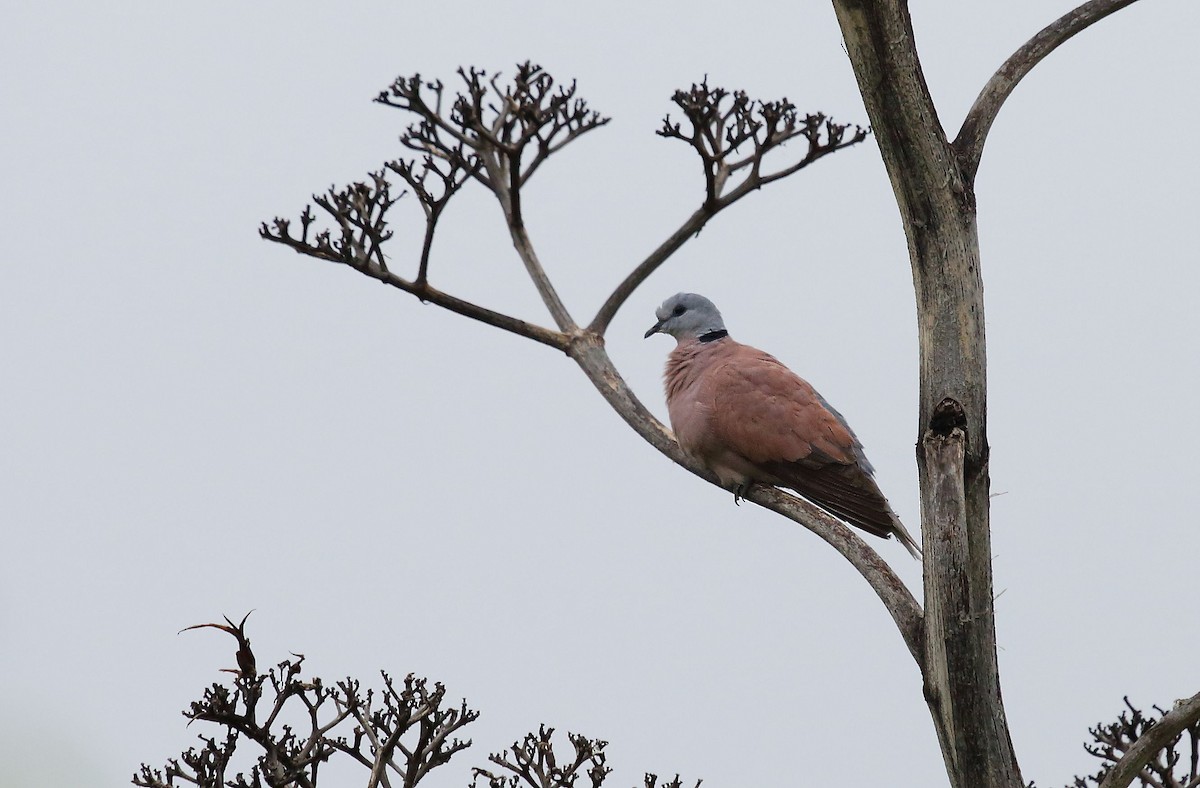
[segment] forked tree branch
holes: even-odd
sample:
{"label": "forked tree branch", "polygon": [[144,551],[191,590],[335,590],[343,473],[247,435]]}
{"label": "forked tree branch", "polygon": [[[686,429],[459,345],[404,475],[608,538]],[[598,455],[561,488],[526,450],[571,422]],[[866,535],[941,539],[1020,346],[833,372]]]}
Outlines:
{"label": "forked tree branch", "polygon": [[[417,119],[400,138],[403,146],[424,154],[419,161],[393,160],[365,181],[314,196],[314,202],[332,219],[337,231],[312,232],[315,216],[308,207],[300,217],[300,232],[292,235],[290,221],[279,217],[260,228],[261,236],[317,258],[345,264],[369,276],[450,310],[562,350],[578,327],[541,264],[523,219],[520,203],[521,188],[548,157],[583,134],[609,122],[576,96],[576,85],[560,86],[541,68],[528,62],[518,65],[512,85],[504,86],[481,69],[459,69],[463,90],[451,99],[441,81],[424,81],[419,75],[399,78],[376,101],[415,114]],[[672,96],[690,127],[665,117],[660,136],[682,139],[697,150],[706,178],[706,200],[675,232],[626,276],[600,308],[587,330],[602,337],[613,317],[635,289],[717,213],[753,191],[796,172],[820,158],[866,139],[867,129],[834,122],[821,113],[799,114],[789,100],[755,101],[742,92],[731,93],[703,82]],[[438,222],[450,199],[472,178],[493,192],[504,212],[512,243],[559,331],[547,329],[451,296],[429,285],[432,246]],[[385,215],[405,193],[392,197],[387,172],[401,176],[419,202],[425,215],[425,231],[415,279],[408,279],[390,271],[382,245],[393,236]],[[800,158],[767,170],[764,159],[795,138],[803,138],[808,146]]]}
{"label": "forked tree branch", "polygon": [[[1141,775],[1146,767],[1184,730],[1200,723],[1200,692],[1190,698],[1177,702],[1172,709],[1143,731],[1105,775],[1097,788],[1125,788]],[[1196,767],[1193,762],[1193,774]]]}
{"label": "forked tree branch", "polygon": [[985,85],[968,113],[953,145],[959,156],[965,180],[969,183],[973,181],[977,172],[986,138],[1001,107],[1019,82],[1045,57],[1076,34],[1109,15],[1131,4],[1137,0],[1090,0],[1051,23],[1011,55]]}
{"label": "forked tree branch", "polygon": [[[464,89],[445,107],[445,86],[439,81],[426,82],[418,75],[399,78],[376,98],[377,102],[413,113],[418,119],[401,138],[405,147],[445,160],[489,188],[500,203],[516,250],[542,300],[560,331],[574,330],[575,323],[544,270],[530,242],[521,207],[522,188],[548,157],[584,134],[610,122],[577,96],[576,84],[560,85],[538,65],[527,61],[517,66],[511,84],[501,85],[498,74],[490,75],[480,68],[458,69]],[[427,214],[426,251],[430,245],[438,212]],[[423,254],[417,282],[424,282],[428,253]]]}
{"label": "forked tree branch", "polygon": [[[402,160],[389,162],[385,165],[387,169],[397,174],[407,183],[422,206],[427,220],[415,284],[422,287],[427,281],[429,260],[438,221],[448,202],[470,177],[482,167],[482,163],[477,156],[465,154],[460,145],[452,158],[440,161],[432,155],[426,155],[419,166],[415,163]],[[440,182],[440,186],[434,185],[435,180]]]}

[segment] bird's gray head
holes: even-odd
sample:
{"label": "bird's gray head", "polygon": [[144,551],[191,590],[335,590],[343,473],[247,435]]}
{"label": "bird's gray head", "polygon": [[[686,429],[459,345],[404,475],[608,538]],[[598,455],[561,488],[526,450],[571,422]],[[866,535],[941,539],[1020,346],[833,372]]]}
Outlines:
{"label": "bird's gray head", "polygon": [[657,322],[645,334],[646,338],[656,333],[668,334],[681,341],[696,338],[709,341],[721,338],[727,335],[721,314],[713,303],[703,296],[691,293],[678,293],[665,301],[656,311]]}

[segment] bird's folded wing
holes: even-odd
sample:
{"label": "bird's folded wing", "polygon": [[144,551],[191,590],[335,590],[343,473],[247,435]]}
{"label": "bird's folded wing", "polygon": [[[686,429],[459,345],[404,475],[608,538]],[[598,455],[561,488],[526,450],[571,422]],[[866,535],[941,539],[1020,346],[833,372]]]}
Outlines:
{"label": "bird's folded wing", "polygon": [[837,463],[850,464],[855,463],[857,438],[807,382],[796,375],[771,356],[746,346],[740,346],[738,355],[726,360],[708,379],[712,405],[710,420],[711,428],[720,441],[753,463],[763,463],[801,460],[814,455]]}
{"label": "bird's folded wing", "polygon": [[764,470],[781,480],[783,484],[847,522],[880,537],[888,538],[895,528],[889,504],[870,477],[855,468],[837,463],[821,463],[807,460],[796,462],[776,462],[763,464]]}
{"label": "bird's folded wing", "polygon": [[708,422],[716,442],[763,470],[764,479],[790,487],[847,522],[885,538],[894,530],[890,506],[865,468],[860,466],[861,448],[856,437],[843,420],[808,383],[793,373],[770,355],[743,345],[710,376],[712,406]]}

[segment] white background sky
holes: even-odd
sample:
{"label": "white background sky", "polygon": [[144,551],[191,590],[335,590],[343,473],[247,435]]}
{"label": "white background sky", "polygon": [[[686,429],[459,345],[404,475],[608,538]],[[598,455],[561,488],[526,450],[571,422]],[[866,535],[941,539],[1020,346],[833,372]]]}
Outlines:
{"label": "white background sky", "polygon": [[[529,57],[566,79],[614,122],[572,145],[537,174],[525,198],[530,231],[569,308],[586,320],[615,283],[699,204],[702,178],[686,146],[653,136],[673,90],[700,78],[864,123],[866,116],[828,3],[62,3],[7,6],[0,36],[4,253],[0,295],[0,786],[123,785],[142,759],[157,765],[195,741],[178,712],[233,661],[231,638],[179,628],[255,609],[249,629],[261,666],[303,651],[314,674],[371,678],[378,668],[429,675],[483,711],[471,748],[429,780],[431,786],[465,785],[470,767],[541,722],[611,740],[612,786],[639,784],[643,770],[705,778],[705,785],[944,785],[944,772],[914,666],[882,606],[848,564],[807,531],[705,485],[641,443],[561,354],[420,303],[352,272],[256,239],[259,220],[298,213],[313,191],[350,181],[397,154],[404,117],[369,100],[400,73],[450,78],[460,63],[507,70]],[[1164,705],[1198,690],[1195,586],[1200,542],[1195,513],[1197,273],[1197,2],[1144,0],[1066,44],[1019,86],[992,131],[977,184],[989,339],[994,536],[1000,657],[1009,721],[1026,778],[1053,787],[1096,765],[1080,748],[1089,724],[1116,716],[1123,696]],[[609,349],[637,393],[665,419],[658,378],[670,341],[641,339],[658,301],[684,288],[713,297],[736,338],[771,351],[815,384],[856,428],[896,509],[916,530],[916,346],[913,295],[902,230],[876,146],[870,141],[750,197],[717,219],[634,296],[610,329]],[[954,131],[981,85],[1010,52],[1075,0],[928,1],[912,3],[918,42],[944,125]],[[451,205],[435,250],[433,283],[496,308],[548,323],[505,236],[497,205],[472,187]],[[920,570],[894,541],[878,547],[914,587]],[[414,243],[419,227],[415,203],[397,206],[397,232]]]}

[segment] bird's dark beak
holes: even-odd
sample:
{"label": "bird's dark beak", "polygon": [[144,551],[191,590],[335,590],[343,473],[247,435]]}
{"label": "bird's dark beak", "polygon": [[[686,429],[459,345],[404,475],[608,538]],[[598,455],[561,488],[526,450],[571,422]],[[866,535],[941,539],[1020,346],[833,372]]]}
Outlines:
{"label": "bird's dark beak", "polygon": [[661,331],[664,320],[659,320],[644,334],[644,338],[648,338],[652,335]]}

